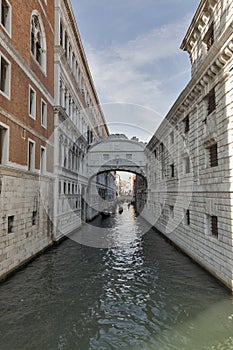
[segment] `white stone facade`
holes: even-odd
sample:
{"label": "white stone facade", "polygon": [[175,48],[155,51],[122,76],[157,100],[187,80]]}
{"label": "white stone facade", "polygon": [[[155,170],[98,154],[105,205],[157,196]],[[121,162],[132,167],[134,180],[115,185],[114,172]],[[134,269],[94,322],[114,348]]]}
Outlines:
{"label": "white stone facade", "polygon": [[82,45],[79,33],[70,2],[69,0],[55,0],[55,110],[55,128],[54,132],[55,140],[55,189],[54,212],[55,236],[58,239],[76,229],[87,219],[87,191],[88,183],[86,157],[89,145],[94,142],[108,135],[108,132],[103,114],[98,100]]}
{"label": "white stone facade", "polygon": [[30,259],[45,248],[52,244],[53,238],[53,224],[51,220],[53,214],[52,210],[53,206],[53,181],[48,177],[43,176],[39,178],[36,174],[30,174],[17,169],[7,168],[0,168],[0,175],[1,191],[0,200],[1,213],[0,222],[0,254],[1,260],[0,264],[1,278],[2,278],[26,261]]}
{"label": "white stone facade", "polygon": [[148,154],[148,187],[141,199],[145,208],[142,213],[148,220],[174,243],[231,289],[233,289],[233,201],[232,183],[233,179],[233,138],[232,133],[233,111],[233,21],[233,1],[221,0],[201,1],[193,20],[182,44],[182,49],[189,52],[192,64],[192,78],[173,106],[147,146]]}

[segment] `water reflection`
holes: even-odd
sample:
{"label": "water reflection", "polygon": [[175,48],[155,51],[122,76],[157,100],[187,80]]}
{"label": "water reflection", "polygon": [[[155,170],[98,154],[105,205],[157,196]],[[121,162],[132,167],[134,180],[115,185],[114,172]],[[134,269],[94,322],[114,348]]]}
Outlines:
{"label": "water reflection", "polygon": [[0,350],[31,350],[52,349],[67,350],[151,349],[166,350],[170,349],[189,350],[233,350],[232,332],[233,328],[233,317],[232,296],[210,276],[160,237],[155,231],[151,230],[142,237],[140,233],[145,224],[136,217],[132,207],[128,210],[126,206],[123,213],[102,221],[98,219],[93,226],[93,232],[98,225],[107,228],[114,246],[108,249],[98,249],[80,245],[68,240],[39,258],[0,287]]}

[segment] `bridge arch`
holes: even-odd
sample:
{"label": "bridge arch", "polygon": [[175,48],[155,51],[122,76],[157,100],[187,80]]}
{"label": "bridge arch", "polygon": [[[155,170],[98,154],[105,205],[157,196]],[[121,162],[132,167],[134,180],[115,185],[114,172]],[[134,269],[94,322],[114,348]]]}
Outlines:
{"label": "bridge arch", "polygon": [[146,167],[147,161],[146,157],[145,150],[146,145],[144,143],[132,140],[130,140],[122,135],[118,137],[111,136],[103,141],[93,145],[89,149],[87,155],[87,159],[88,177],[90,178],[96,174],[106,171],[123,171],[132,172],[146,177]]}
{"label": "bridge arch", "polygon": [[[87,205],[89,209],[89,218],[91,219],[92,215],[91,212],[95,212],[105,206],[107,200],[111,201],[112,198],[102,198],[103,200],[99,198],[96,202],[95,199],[99,194],[101,184],[95,179],[102,174],[110,174],[116,171],[119,171],[131,173],[138,175],[143,179],[145,189],[147,186],[147,178],[146,171],[147,159],[145,151],[146,144],[134,140],[130,140],[123,135],[115,136],[116,137],[110,136],[109,138],[90,146],[87,155],[88,186],[87,193]],[[96,207],[95,203],[98,203],[99,208]]]}

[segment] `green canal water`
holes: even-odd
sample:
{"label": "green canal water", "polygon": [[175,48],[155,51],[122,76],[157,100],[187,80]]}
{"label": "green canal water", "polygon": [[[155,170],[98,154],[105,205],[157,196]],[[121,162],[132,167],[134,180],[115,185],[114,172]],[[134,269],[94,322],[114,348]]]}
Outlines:
{"label": "green canal water", "polygon": [[[100,249],[79,244],[71,240],[66,240],[62,244],[51,249],[41,256],[0,286],[0,350],[122,350],[126,349],[155,350],[181,349],[188,350],[224,350],[233,349],[233,310],[231,294],[213,278],[163,239],[154,229],[141,236],[140,232],[143,228],[140,219],[136,217],[133,208],[124,207],[124,212],[102,221],[99,219],[93,224],[106,226],[112,236],[114,232],[118,240],[114,248]],[[95,226],[93,226],[93,236],[95,233]]]}

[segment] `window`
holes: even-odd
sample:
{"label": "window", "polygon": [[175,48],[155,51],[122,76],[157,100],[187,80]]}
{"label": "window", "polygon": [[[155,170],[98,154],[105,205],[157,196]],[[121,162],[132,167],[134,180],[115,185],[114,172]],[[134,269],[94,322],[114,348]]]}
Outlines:
{"label": "window", "polygon": [[156,159],[157,157],[157,149],[154,149],[154,155]]}
{"label": "window", "polygon": [[218,217],[214,215],[210,215],[206,214],[205,217],[205,231],[207,235],[210,235],[214,237],[218,238]]}
{"label": "window", "polygon": [[68,37],[66,31],[65,34],[65,39],[64,44],[65,56],[68,57]]}
{"label": "window", "polygon": [[61,21],[60,23],[60,46],[64,47],[63,46],[63,26]]}
{"label": "window", "polygon": [[33,171],[35,168],[35,142],[31,140],[29,140],[28,143],[28,169],[29,171]]}
{"label": "window", "polygon": [[184,212],[184,225],[189,226],[190,224],[190,210],[189,209],[185,209]]}
{"label": "window", "polygon": [[9,216],[8,219],[8,233],[13,233],[14,229],[14,216]]}
{"label": "window", "polygon": [[172,131],[169,136],[170,140],[170,145],[174,144],[174,131]]}
{"label": "window", "polygon": [[103,154],[103,160],[105,161],[109,160],[109,154]]}
{"label": "window", "polygon": [[11,35],[11,7],[10,3],[6,0],[0,0],[0,14],[1,22],[0,22],[2,27],[6,30],[9,35]]}
{"label": "window", "polygon": [[37,211],[33,211],[32,216],[32,226],[35,226],[37,223]]}
{"label": "window", "polygon": [[174,163],[170,165],[170,175],[173,179],[175,175],[175,167]]}
{"label": "window", "polygon": [[210,147],[209,148],[209,165],[212,167],[218,166],[218,159],[217,144],[215,144]]}
{"label": "window", "polygon": [[40,153],[40,170],[41,174],[45,174],[46,170],[46,152],[45,148],[41,146]]}
{"label": "window", "polygon": [[185,174],[190,173],[190,159],[187,155],[184,159],[184,172]]}
{"label": "window", "polygon": [[187,134],[188,133],[190,129],[189,116],[188,116],[183,120],[184,128],[184,133]]}
{"label": "window", "polygon": [[10,98],[10,87],[11,71],[11,67],[10,62],[6,59],[8,58],[4,57],[0,52],[0,92],[6,96],[6,97]]}
{"label": "window", "polygon": [[164,150],[164,144],[162,143],[160,143],[160,152],[162,153]]}
{"label": "window", "polygon": [[174,206],[169,205],[171,206],[169,206],[170,217],[173,218],[174,218]]}
{"label": "window", "polygon": [[8,151],[9,133],[9,129],[0,124],[0,164],[6,164],[8,159]]}
{"label": "window", "polygon": [[30,85],[29,87],[29,116],[34,119],[36,119],[36,92]]}
{"label": "window", "polygon": [[211,216],[211,232],[212,236],[218,237],[218,220],[217,216]]}
{"label": "window", "polygon": [[207,52],[209,51],[214,42],[214,28],[213,23],[212,23],[209,28],[207,32],[204,37],[203,42],[205,43]]}
{"label": "window", "polygon": [[40,23],[38,15],[34,14],[31,19],[31,53],[34,58],[39,65],[45,70],[46,56],[45,57],[46,50],[45,35],[43,34],[42,29],[41,23]]}
{"label": "window", "polygon": [[208,95],[207,100],[208,103],[207,107],[207,111],[208,115],[212,113],[216,108],[215,94],[215,90],[213,88]]}
{"label": "window", "polygon": [[47,103],[43,100],[41,100],[41,125],[46,128],[47,126]]}

